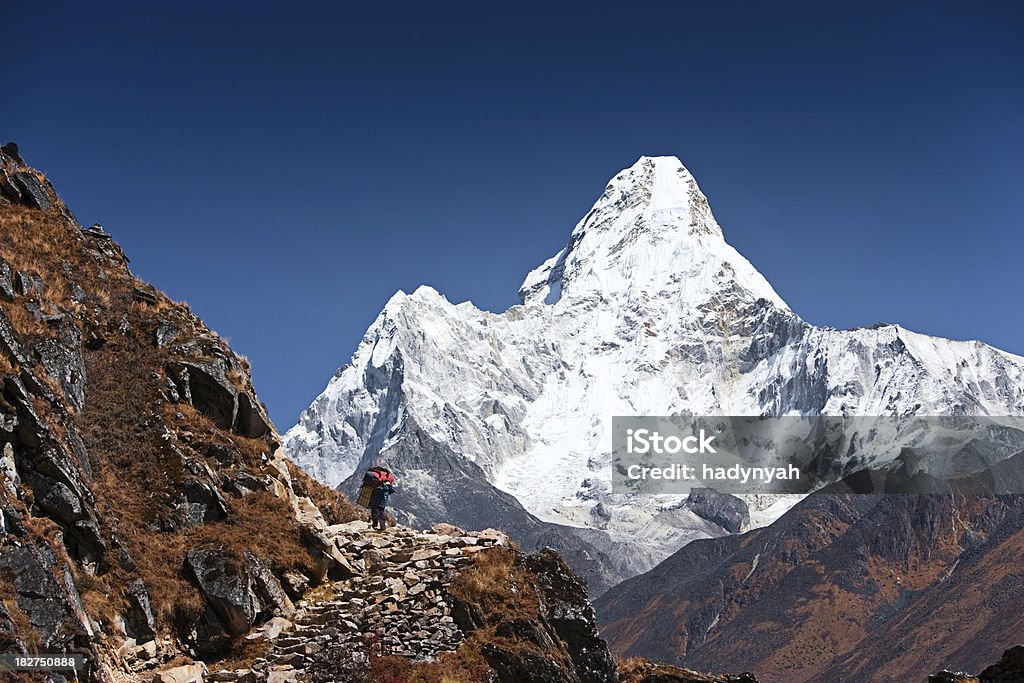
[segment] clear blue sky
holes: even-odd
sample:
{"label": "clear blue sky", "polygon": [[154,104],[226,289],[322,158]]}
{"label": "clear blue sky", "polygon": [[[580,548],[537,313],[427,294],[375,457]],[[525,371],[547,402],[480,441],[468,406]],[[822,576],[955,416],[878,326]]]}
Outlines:
{"label": "clear blue sky", "polygon": [[256,388],[284,431],[354,350],[362,334],[394,291],[428,283],[450,298],[498,311],[511,305],[525,273],[558,250],[611,175],[643,155],[678,155],[699,180],[730,242],[746,255],[806,321],[844,327],[889,320],[926,333],[986,342],[1024,354],[1020,275],[1024,250],[1024,11],[1019,3],[622,3],[336,3],[334,8],[292,2],[102,3],[13,2],[3,9],[4,83],[0,96],[0,138],[18,141],[27,160],[48,173],[83,223],[100,222],[123,244],[138,274],[183,300],[252,361]]}

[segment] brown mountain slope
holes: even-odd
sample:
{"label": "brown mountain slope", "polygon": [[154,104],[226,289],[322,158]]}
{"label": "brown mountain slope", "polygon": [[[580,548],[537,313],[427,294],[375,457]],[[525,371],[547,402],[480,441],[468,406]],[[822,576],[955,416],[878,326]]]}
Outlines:
{"label": "brown mountain slope", "polygon": [[995,660],[1007,646],[1018,640],[1024,626],[1024,568],[1019,562],[1024,546],[1024,497],[957,495],[854,495],[822,494],[809,497],[772,526],[739,536],[691,543],[649,573],[622,583],[597,600],[599,620],[614,652],[660,659],[698,669],[752,670],[761,681],[920,681],[929,672],[941,669],[978,670]]}

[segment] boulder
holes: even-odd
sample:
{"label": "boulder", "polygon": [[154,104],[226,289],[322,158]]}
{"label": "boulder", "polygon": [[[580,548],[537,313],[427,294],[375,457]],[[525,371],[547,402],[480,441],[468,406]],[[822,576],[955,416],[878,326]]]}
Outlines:
{"label": "boulder", "polygon": [[190,549],[186,555],[186,566],[195,579],[206,601],[223,624],[228,632],[234,635],[240,635],[246,632],[252,627],[263,608],[253,576],[242,563],[222,550],[204,550]]}
{"label": "boulder", "polygon": [[189,479],[185,483],[179,496],[174,506],[176,523],[179,528],[188,528],[210,522],[222,520],[228,515],[226,505],[218,490],[211,485],[197,479]]}
{"label": "boulder", "polygon": [[309,589],[309,582],[308,578],[299,572],[290,570],[284,572],[282,576],[283,586],[293,599],[297,599],[306,593]]}
{"label": "boulder", "polygon": [[270,640],[274,640],[283,632],[292,628],[294,623],[283,617],[274,617],[260,628],[252,633],[246,636],[247,640],[265,639]]}
{"label": "boulder", "polygon": [[732,533],[738,533],[746,529],[750,522],[749,509],[743,500],[735,496],[718,492],[713,489],[700,487],[692,489],[687,499],[686,504],[694,513]]}
{"label": "boulder", "polygon": [[298,671],[292,667],[276,667],[267,672],[267,683],[295,683],[298,679]]}
{"label": "boulder", "polygon": [[45,340],[37,344],[34,349],[47,373],[58,383],[69,402],[79,411],[84,407],[85,395],[86,369],[82,353],[81,332],[77,325],[69,324],[63,326],[58,337]]}
{"label": "boulder", "polygon": [[[21,480],[18,474],[15,461],[13,444],[6,442],[0,450],[0,479],[10,495],[15,499],[17,498],[17,487]],[[2,423],[0,423],[0,428],[2,428]]]}
{"label": "boulder", "polygon": [[68,524],[72,524],[84,517],[83,512],[84,508],[81,498],[65,484],[45,475],[40,474],[29,469],[25,474],[27,484],[31,487],[35,501],[40,509],[55,519]]}
{"label": "boulder", "polygon": [[[327,530],[327,525],[320,510],[310,498],[302,496],[294,499],[293,503],[296,519],[300,526],[320,531]],[[324,541],[325,545],[329,543]]]}
{"label": "boulder", "polygon": [[156,345],[160,348],[168,347],[177,338],[181,331],[180,326],[173,322],[163,319],[158,319],[157,326],[154,334]]}
{"label": "boulder", "polygon": [[249,473],[244,471],[240,471],[231,477],[225,485],[225,489],[240,496],[244,496],[259,491],[263,491],[273,487],[267,476],[263,478],[254,476]]}
{"label": "boulder", "polygon": [[279,581],[261,560],[252,554],[247,552],[244,557],[253,577],[258,594],[264,604],[286,616],[294,612],[294,606]]}
{"label": "boulder", "polygon": [[170,375],[177,386],[179,394],[197,409],[208,417],[221,429],[232,429],[237,411],[237,401],[234,388],[226,375],[226,364],[221,358],[216,361],[204,362],[172,362],[169,367]]}
{"label": "boulder", "polygon": [[14,281],[15,291],[22,296],[30,296],[37,297],[42,295],[45,291],[45,283],[41,277],[36,273],[29,273],[20,271],[15,274]]}
{"label": "boulder", "polygon": [[432,526],[430,530],[433,533],[438,535],[455,536],[461,536],[465,535],[465,531],[455,525],[444,523],[439,523]]}
{"label": "boulder", "polygon": [[237,412],[233,429],[236,433],[249,438],[260,438],[271,432],[270,422],[262,408],[249,394],[243,392],[238,395]]}
{"label": "boulder", "polygon": [[196,662],[188,664],[176,666],[156,672],[152,680],[153,683],[203,683],[207,672],[207,668],[205,664],[201,662]]}
{"label": "boulder", "polygon": [[142,579],[137,577],[129,586],[125,594],[129,606],[128,623],[131,633],[135,638],[137,642],[151,641],[156,635],[156,626],[148,592]]}

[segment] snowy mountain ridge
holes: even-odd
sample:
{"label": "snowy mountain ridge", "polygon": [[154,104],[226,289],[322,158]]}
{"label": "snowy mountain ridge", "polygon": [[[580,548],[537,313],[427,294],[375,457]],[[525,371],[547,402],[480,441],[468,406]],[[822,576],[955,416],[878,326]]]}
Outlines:
{"label": "snowy mountain ridge", "polygon": [[[480,468],[490,483],[513,496],[539,519],[598,532],[633,549],[629,572],[651,566],[691,539],[725,533],[674,499],[627,497],[610,493],[610,433],[612,416],[633,414],[754,415],[1024,415],[1024,359],[976,342],[948,341],[886,325],[868,329],[842,330],[810,326],[793,313],[756,269],[727,242],[694,178],[675,157],[644,157],[615,176],[573,231],[565,248],[528,274],[519,292],[523,303],[498,314],[479,310],[470,303],[452,304],[429,286],[394,296],[367,331],[349,364],[339,371],[285,437],[285,448],[295,461],[331,486],[371,463],[412,424]],[[754,501],[754,524],[772,521],[788,502]]]}

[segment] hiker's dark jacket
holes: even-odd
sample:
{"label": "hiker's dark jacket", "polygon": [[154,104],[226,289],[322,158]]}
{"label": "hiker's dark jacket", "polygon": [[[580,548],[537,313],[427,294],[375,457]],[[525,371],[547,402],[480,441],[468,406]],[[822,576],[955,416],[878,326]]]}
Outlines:
{"label": "hiker's dark jacket", "polygon": [[371,497],[370,502],[371,507],[386,507],[390,497],[394,492],[394,485],[383,483],[377,486],[374,490]]}

